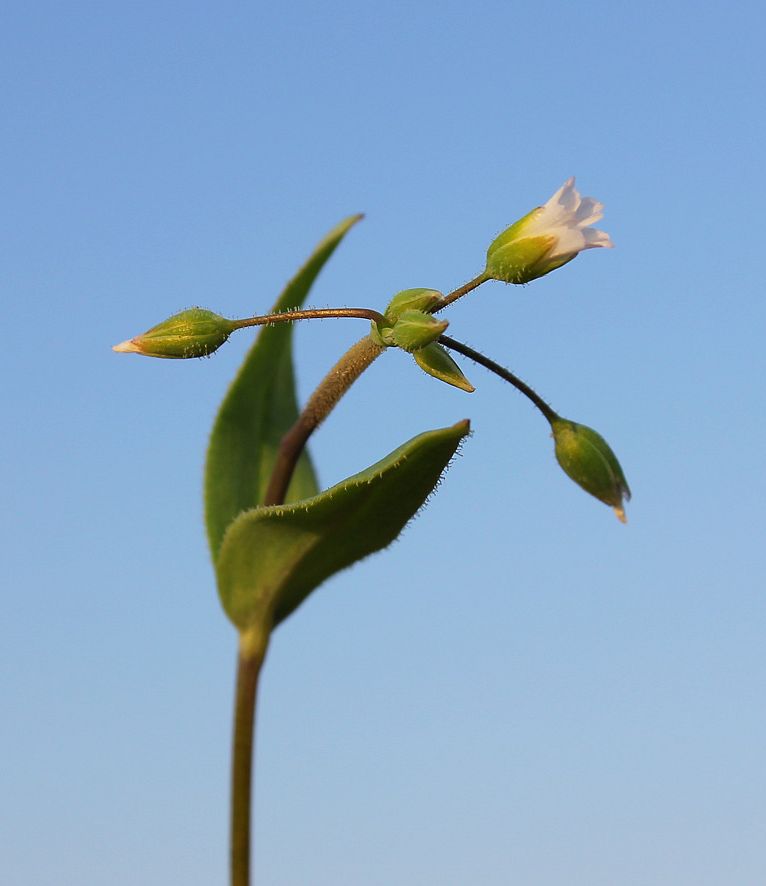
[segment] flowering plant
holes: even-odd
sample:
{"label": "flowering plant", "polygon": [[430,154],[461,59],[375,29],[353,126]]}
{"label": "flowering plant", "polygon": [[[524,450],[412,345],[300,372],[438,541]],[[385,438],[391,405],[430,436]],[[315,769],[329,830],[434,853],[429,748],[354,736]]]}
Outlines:
{"label": "flowering plant", "polygon": [[[491,242],[484,272],[446,295],[434,289],[408,289],[394,295],[383,312],[368,307],[302,308],[316,276],[360,216],[352,216],[334,227],[287,286],[269,313],[232,321],[202,307],[183,311],[113,348],[120,352],[175,359],[207,356],[222,346],[237,329],[263,327],[222,403],[212,431],[205,472],[205,522],[222,607],[239,633],[239,646],[232,763],[231,880],[233,886],[250,884],[251,768],[257,685],[271,634],[327,577],[391,543],[431,494],[469,431],[468,420],[420,434],[367,469],[321,492],[306,443],[352,384],[390,347],[410,353],[416,365],[432,377],[468,393],[475,389],[451,354],[463,355],[491,371],[523,393],[551,426],[557,460],[568,476],[624,519],[624,501],[631,495],[618,460],[604,439],[592,429],[560,417],[531,387],[495,361],[445,332],[449,324],[440,312],[491,279],[524,284],[565,264],[586,248],[612,246],[609,235],[588,226],[602,217],[602,205],[589,197],[581,198],[571,178],[543,205],[524,216]],[[292,322],[322,318],[364,319],[371,330],[334,364],[301,410],[297,406],[292,358]]]}

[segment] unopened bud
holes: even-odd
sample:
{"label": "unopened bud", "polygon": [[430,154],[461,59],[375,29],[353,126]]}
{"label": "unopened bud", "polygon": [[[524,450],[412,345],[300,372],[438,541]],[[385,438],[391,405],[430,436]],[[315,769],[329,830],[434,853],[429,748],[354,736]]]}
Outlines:
{"label": "unopened bud", "polygon": [[211,311],[200,308],[192,308],[174,315],[143,334],[114,346],[113,350],[118,352],[135,353],[147,356],[178,359],[206,356],[217,350],[237,327],[235,323]]}
{"label": "unopened bud", "polygon": [[[428,315],[430,311],[443,297],[441,292],[425,288],[414,288],[401,291],[392,298],[385,311],[385,321],[372,322],[370,336],[375,343],[382,347],[397,346],[409,351],[435,340],[446,329],[446,325],[429,338],[429,332],[425,332],[425,339],[421,344],[417,343],[418,339],[418,332],[412,329],[412,322],[405,324],[398,337],[394,333],[394,328],[401,317],[408,312],[415,312]],[[430,329],[435,331],[436,327],[431,325]],[[410,321],[415,319],[411,316]]]}
{"label": "unopened bud", "polygon": [[395,345],[409,352],[415,351],[436,341],[449,325],[447,320],[440,320],[428,313],[418,310],[407,310],[402,312],[393,327],[392,336]]}
{"label": "unopened bud", "polygon": [[567,475],[583,489],[601,501],[613,508],[619,520],[624,523],[626,519],[623,502],[630,499],[631,493],[617,458],[602,436],[591,428],[565,419],[556,419],[551,423],[555,444],[555,454],[560,465]]}
{"label": "unopened bud", "polygon": [[429,312],[443,297],[441,292],[425,288],[414,288],[401,291],[392,298],[385,311],[385,316],[393,324],[405,311],[414,310],[425,312]]}

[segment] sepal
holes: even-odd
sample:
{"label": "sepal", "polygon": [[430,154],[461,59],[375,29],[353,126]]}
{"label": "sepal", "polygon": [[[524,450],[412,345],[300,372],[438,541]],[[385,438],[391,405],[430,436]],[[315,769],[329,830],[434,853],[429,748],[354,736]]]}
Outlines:
{"label": "sepal", "polygon": [[442,346],[435,342],[414,352],[413,357],[422,370],[437,379],[467,392],[472,393],[475,389],[462,372],[459,366]]}

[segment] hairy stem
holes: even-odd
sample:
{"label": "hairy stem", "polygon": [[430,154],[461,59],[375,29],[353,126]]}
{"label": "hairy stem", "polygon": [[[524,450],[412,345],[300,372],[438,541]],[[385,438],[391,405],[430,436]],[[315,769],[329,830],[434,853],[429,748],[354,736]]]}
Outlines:
{"label": "hairy stem", "polygon": [[508,370],[474,349],[446,335],[441,335],[438,341],[448,348],[456,351],[488,369],[511,384],[533,403],[550,423],[560,418],[557,414],[537,393],[524,382]]}
{"label": "hairy stem", "polygon": [[235,329],[311,319],[325,319],[346,318],[365,319],[377,322],[385,321],[384,316],[375,310],[364,308],[331,308],[324,309],[290,310],[233,321]]}
{"label": "hairy stem", "polygon": [[448,294],[442,297],[435,307],[431,309],[431,313],[436,313],[475,289],[491,278],[484,272],[472,280]]}
{"label": "hairy stem", "polygon": [[312,394],[303,410],[294,424],[282,439],[264,499],[264,505],[274,505],[283,503],[289,483],[298,460],[310,436],[328,415],[353,383],[384,350],[367,336],[356,343],[341,357]]}

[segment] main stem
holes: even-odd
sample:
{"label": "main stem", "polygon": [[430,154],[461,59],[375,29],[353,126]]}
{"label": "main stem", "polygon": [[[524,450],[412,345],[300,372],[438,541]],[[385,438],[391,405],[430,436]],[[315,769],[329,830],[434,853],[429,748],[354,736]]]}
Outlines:
{"label": "main stem", "polygon": [[[244,632],[240,637],[237,671],[232,759],[231,808],[231,886],[250,886],[251,856],[253,757],[256,702],[259,677],[268,642],[268,635],[262,636]],[[329,372],[314,392],[296,421],[282,439],[264,498],[263,505],[277,505],[283,503],[297,462],[310,436],[327,416],[352,384],[384,350],[366,336],[350,348]]]}
{"label": "main stem", "polygon": [[234,731],[232,756],[231,809],[231,886],[250,886],[252,773],[255,717],[258,681],[267,643],[250,643],[248,635],[243,633],[240,638],[237,669]]}

